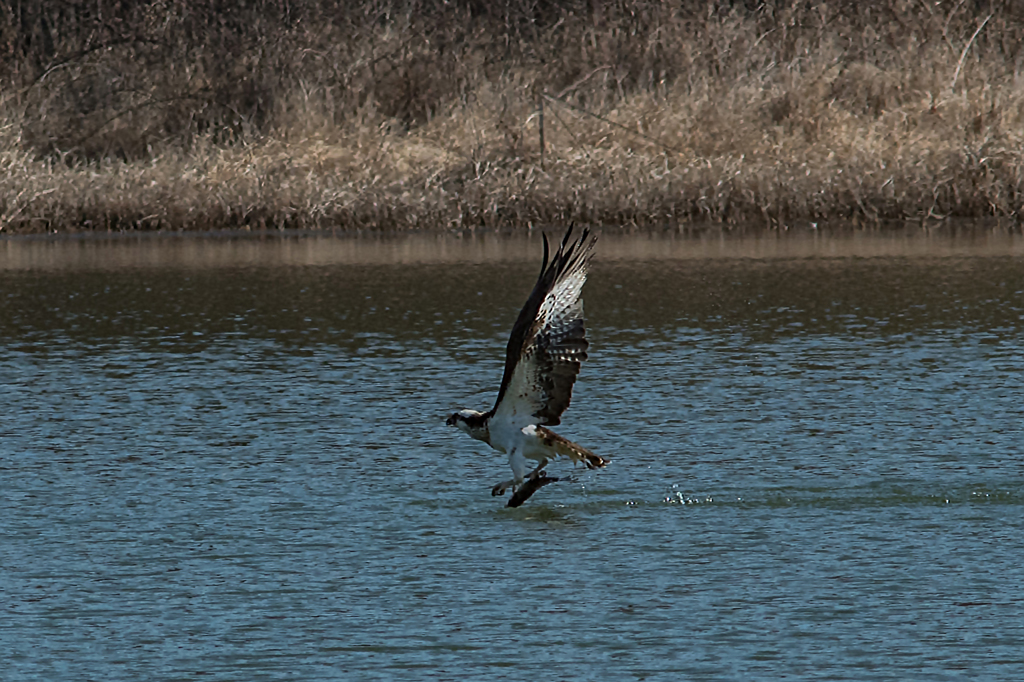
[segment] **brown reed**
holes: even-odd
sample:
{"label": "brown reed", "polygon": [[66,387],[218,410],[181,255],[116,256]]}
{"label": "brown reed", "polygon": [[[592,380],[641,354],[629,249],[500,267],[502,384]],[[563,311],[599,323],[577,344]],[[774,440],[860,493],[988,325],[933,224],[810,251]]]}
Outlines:
{"label": "brown reed", "polygon": [[[1024,7],[1017,2],[876,0],[857,2],[571,2],[447,3],[303,0],[228,3],[217,0],[38,2],[23,1],[0,11],[0,229],[7,233],[131,230],[286,229],[447,230],[520,227],[569,221],[605,225],[687,227],[718,223],[776,228],[822,221],[885,222],[1019,216],[1024,208]],[[545,149],[541,158],[537,112],[545,102]]]}

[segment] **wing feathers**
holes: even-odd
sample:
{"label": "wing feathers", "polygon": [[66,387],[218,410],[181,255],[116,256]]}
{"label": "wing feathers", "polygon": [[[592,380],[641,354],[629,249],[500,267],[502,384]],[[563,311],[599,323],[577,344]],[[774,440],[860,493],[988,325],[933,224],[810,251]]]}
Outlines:
{"label": "wing feathers", "polygon": [[549,245],[545,235],[542,269],[536,284],[514,325],[507,348],[505,370],[493,413],[501,412],[516,423],[550,425],[559,425],[561,415],[569,405],[573,386],[580,369],[581,362],[587,359],[588,342],[585,336],[582,301],[580,297],[596,238],[586,228],[579,239],[569,243],[574,227],[570,227],[549,263]]}

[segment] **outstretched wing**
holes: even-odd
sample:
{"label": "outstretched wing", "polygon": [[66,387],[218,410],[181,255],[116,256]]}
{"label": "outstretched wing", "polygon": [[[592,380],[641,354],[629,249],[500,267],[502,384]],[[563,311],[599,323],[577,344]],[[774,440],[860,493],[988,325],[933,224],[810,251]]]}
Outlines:
{"label": "outstretched wing", "polygon": [[581,295],[596,238],[586,228],[579,239],[569,243],[573,230],[571,225],[553,257],[548,263],[549,248],[546,235],[544,239],[544,258],[540,275],[512,330],[508,344],[504,373],[493,413],[517,425],[558,425],[561,415],[569,406],[572,390],[582,362],[587,359],[588,342],[586,338]]}

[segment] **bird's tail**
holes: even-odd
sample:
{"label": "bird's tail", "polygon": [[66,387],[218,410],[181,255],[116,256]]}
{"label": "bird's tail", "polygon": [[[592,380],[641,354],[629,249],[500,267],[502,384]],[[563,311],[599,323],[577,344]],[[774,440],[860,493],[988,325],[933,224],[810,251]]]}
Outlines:
{"label": "bird's tail", "polygon": [[552,433],[554,449],[560,455],[568,457],[575,463],[582,462],[590,469],[602,468],[607,464],[609,460],[594,453],[573,442]]}

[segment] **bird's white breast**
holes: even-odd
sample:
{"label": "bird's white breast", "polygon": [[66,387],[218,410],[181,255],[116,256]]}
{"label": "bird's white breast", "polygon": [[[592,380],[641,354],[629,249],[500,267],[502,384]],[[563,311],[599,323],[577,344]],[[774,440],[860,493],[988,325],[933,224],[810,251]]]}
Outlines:
{"label": "bird's white breast", "polygon": [[490,434],[490,443],[493,448],[501,452],[507,453],[516,448],[521,447],[524,436],[522,430],[508,420],[495,415],[491,418],[489,426]]}
{"label": "bird's white breast", "polygon": [[506,420],[492,418],[490,425],[491,445],[494,449],[504,453],[509,453],[516,450],[529,459],[539,460],[545,457],[550,457],[554,455],[550,448],[545,446],[537,430],[536,424],[523,427]]}

